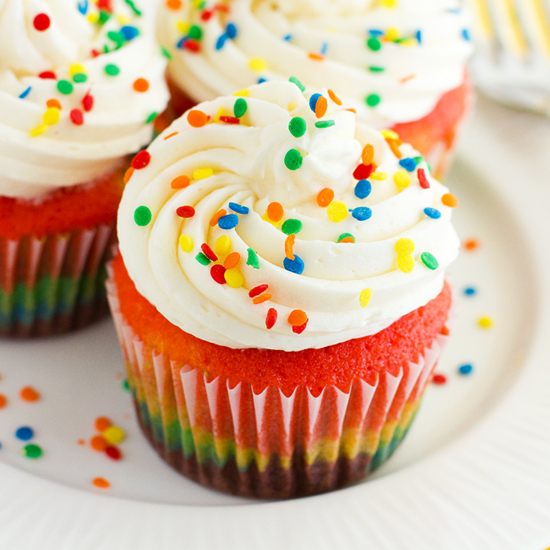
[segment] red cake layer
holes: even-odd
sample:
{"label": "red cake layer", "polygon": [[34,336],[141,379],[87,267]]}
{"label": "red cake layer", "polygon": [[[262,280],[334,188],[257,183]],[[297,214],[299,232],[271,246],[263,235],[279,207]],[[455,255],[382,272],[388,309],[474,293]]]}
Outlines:
{"label": "red cake layer", "polygon": [[451,302],[451,292],[447,282],[440,294],[431,302],[401,318],[389,327],[377,334],[318,349],[309,349],[297,352],[260,349],[233,349],[206,342],[183,331],[168,321],[144,298],[138,293],[126,270],[122,257],[118,254],[114,261],[114,277],[121,305],[121,313],[134,330],[146,343],[159,352],[167,353],[172,359],[203,371],[212,377],[227,376],[232,387],[240,381],[249,381],[257,394],[269,385],[278,385],[288,396],[297,385],[304,384],[315,392],[332,383],[345,392],[352,380],[358,377],[373,384],[378,372],[384,369],[396,376],[404,361],[417,362],[420,354],[431,345],[437,335],[446,331],[445,325]]}
{"label": "red cake layer", "polygon": [[0,196],[0,235],[13,239],[17,239],[25,235],[31,235],[39,237],[52,233],[61,233],[77,228],[88,229],[100,224],[110,223],[115,219],[124,186],[123,181],[124,171],[128,166],[124,165],[115,171],[93,182],[75,186],[59,188],[38,199],[22,199]]}

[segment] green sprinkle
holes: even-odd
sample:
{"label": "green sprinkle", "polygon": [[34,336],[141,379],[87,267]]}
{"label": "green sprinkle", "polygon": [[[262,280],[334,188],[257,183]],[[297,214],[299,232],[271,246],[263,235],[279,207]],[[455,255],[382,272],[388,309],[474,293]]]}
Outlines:
{"label": "green sprinkle", "polygon": [[135,15],[140,16],[142,15],[142,12],[135,6],[133,1],[131,0],[125,0],[126,4],[131,8]]}
{"label": "green sprinkle", "polygon": [[204,9],[206,5],[206,0],[204,0],[195,8],[200,11]]}
{"label": "green sprinkle", "polygon": [[290,170],[296,170],[300,168],[302,164],[303,159],[299,151],[295,149],[290,149],[286,154],[284,160],[285,166]]}
{"label": "green sprinkle", "polygon": [[66,80],[59,80],[57,84],[57,88],[58,90],[61,94],[68,95],[72,93],[74,88],[72,83]]}
{"label": "green sprinkle", "polygon": [[414,157],[414,159],[415,163],[416,161],[417,166],[424,161],[424,160],[423,156],[418,156]]}
{"label": "green sprinkle", "polygon": [[150,222],[152,218],[152,214],[149,208],[145,206],[139,206],[134,213],[134,217],[135,223],[139,226],[147,226]]}
{"label": "green sprinkle", "polygon": [[169,60],[171,60],[173,56],[172,55],[165,47],[161,46],[161,51],[162,55],[168,59]]}
{"label": "green sprinkle", "polygon": [[113,64],[107,64],[104,68],[105,73],[110,76],[117,76],[120,72],[120,70],[118,66]]}
{"label": "green sprinkle", "polygon": [[205,266],[209,265],[211,262],[211,261],[203,252],[199,252],[196,256],[195,259],[201,264]]}
{"label": "green sprinkle", "polygon": [[239,118],[243,116],[247,111],[247,103],[245,99],[243,98],[239,98],[235,101],[234,108],[234,113],[235,117]]}
{"label": "green sprinkle", "polygon": [[189,29],[188,34],[189,38],[191,38],[197,40],[201,40],[203,33],[202,29],[197,25],[192,25]]}
{"label": "green sprinkle", "polygon": [[306,121],[301,117],[293,117],[290,122],[288,127],[290,132],[294,137],[299,138],[305,134],[307,127]]}
{"label": "green sprinkle", "polygon": [[146,119],[145,123],[147,124],[151,124],[155,120],[158,115],[158,113],[156,112],[152,112]]}
{"label": "green sprinkle", "polygon": [[28,458],[35,459],[39,458],[43,453],[42,448],[39,446],[35,444],[28,444],[23,448],[23,452]]}
{"label": "green sprinkle", "polygon": [[99,13],[98,23],[99,25],[103,25],[110,19],[111,15],[109,12],[102,10]]}
{"label": "green sprinkle", "polygon": [[300,232],[302,228],[302,221],[295,219],[287,219],[283,224],[281,228],[282,232],[288,235],[292,234],[296,234]]}
{"label": "green sprinkle", "polygon": [[111,40],[116,43],[117,47],[116,49],[119,49],[125,42],[126,41],[124,36],[121,32],[115,31],[110,31],[107,33],[107,37]]}
{"label": "green sprinkle", "polygon": [[88,77],[87,76],[85,73],[77,73],[73,75],[73,81],[76,83],[81,83],[86,82]]}
{"label": "green sprinkle", "polygon": [[327,128],[333,126],[335,123],[335,121],[331,119],[327,120],[321,121],[319,121],[315,123],[315,126],[318,128]]}
{"label": "green sprinkle", "polygon": [[256,269],[259,269],[260,267],[259,259],[256,253],[253,249],[249,248],[247,249],[248,255],[248,256],[246,264]]}
{"label": "green sprinkle", "polygon": [[386,71],[384,67],[375,66],[371,66],[367,69],[371,72],[378,73]]}
{"label": "green sprinkle", "polygon": [[378,51],[382,48],[382,44],[378,38],[374,37],[370,37],[367,41],[367,47],[373,51]]}
{"label": "green sprinkle", "polygon": [[377,94],[369,94],[371,95],[367,96],[365,100],[367,105],[370,107],[376,107],[381,101],[381,97]]}
{"label": "green sprinkle", "polygon": [[122,383],[122,386],[124,390],[129,391],[130,389],[129,382],[127,378],[125,378]]}
{"label": "green sprinkle", "polygon": [[338,238],[337,242],[339,243],[344,239],[349,238],[353,239],[354,244],[355,242],[355,237],[350,233],[342,233]]}
{"label": "green sprinkle", "polygon": [[421,254],[421,259],[424,264],[428,269],[432,270],[436,270],[439,266],[439,264],[435,257],[430,253],[429,252],[425,252]]}
{"label": "green sprinkle", "polygon": [[296,77],[292,76],[289,79],[289,81],[295,84],[301,91],[302,92],[304,92],[306,88],[305,87]]}

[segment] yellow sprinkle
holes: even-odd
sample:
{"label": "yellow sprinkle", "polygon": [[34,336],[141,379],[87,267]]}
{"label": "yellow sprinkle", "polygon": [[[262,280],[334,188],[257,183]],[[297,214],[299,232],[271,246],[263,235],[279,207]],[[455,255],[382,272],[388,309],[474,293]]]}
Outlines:
{"label": "yellow sprinkle", "polygon": [[368,288],[365,288],[361,293],[359,299],[361,307],[366,307],[370,301],[372,297],[372,289]]}
{"label": "yellow sprinkle", "polygon": [[382,0],[381,2],[383,7],[389,8],[393,8],[397,6],[397,0]]}
{"label": "yellow sprinkle", "polygon": [[222,235],[217,239],[215,243],[214,248],[215,253],[219,256],[224,257],[228,255],[232,245],[231,240],[228,236]]}
{"label": "yellow sprinkle", "polygon": [[188,34],[190,27],[189,23],[184,21],[177,21],[176,24],[176,26],[181,33],[186,35],[187,34]]}
{"label": "yellow sprinkle", "polygon": [[239,288],[244,284],[244,279],[240,271],[236,268],[231,268],[233,269],[225,270],[224,277],[228,285],[233,288]]}
{"label": "yellow sprinkle", "polygon": [[265,71],[268,67],[268,65],[266,61],[260,58],[251,58],[248,63],[250,68],[254,71],[257,72],[261,72]]}
{"label": "yellow sprinkle", "polygon": [[48,129],[48,125],[44,124],[36,127],[31,130],[30,129],[30,134],[32,137],[36,137],[42,134]]}
{"label": "yellow sprinkle", "polygon": [[193,0],[193,2],[192,3],[194,8],[199,9],[201,5],[203,2],[203,0]]}
{"label": "yellow sprinkle", "polygon": [[194,244],[193,239],[188,235],[182,234],[179,239],[179,244],[182,250],[187,253],[191,252],[193,248]]}
{"label": "yellow sprinkle", "polygon": [[52,107],[52,108],[47,109],[43,116],[43,120],[44,124],[48,126],[52,126],[58,123],[60,118],[60,110]]}
{"label": "yellow sprinkle", "polygon": [[119,14],[115,17],[117,17],[117,20],[120,25],[124,25],[128,24],[131,20],[131,18],[127,16],[122,14]]}
{"label": "yellow sprinkle", "polygon": [[386,39],[392,41],[394,41],[398,39],[400,35],[399,30],[396,28],[389,28],[387,31],[386,35]]}
{"label": "yellow sprinkle", "polygon": [[407,172],[403,170],[400,170],[395,173],[394,177],[394,181],[397,186],[402,189],[403,189],[409,186],[411,182],[411,178]]}
{"label": "yellow sprinkle", "polygon": [[327,208],[327,212],[328,218],[332,221],[337,223],[342,221],[346,219],[348,215],[348,207],[341,201],[332,201]]}
{"label": "yellow sprinkle", "polygon": [[97,23],[97,22],[99,19],[99,14],[97,13],[93,13],[92,11],[87,17],[88,20],[92,23]]}
{"label": "yellow sprinkle", "polygon": [[400,46],[405,46],[409,47],[411,46],[415,46],[418,44],[418,40],[414,38],[409,38],[405,39],[400,42],[399,43]]}
{"label": "yellow sprinkle", "polygon": [[387,139],[399,140],[400,139],[398,134],[394,131],[390,129],[384,129],[380,131],[384,138]]}
{"label": "yellow sprinkle", "polygon": [[396,252],[400,255],[410,255],[415,249],[415,244],[411,239],[407,238],[400,238],[396,243],[395,248]]}
{"label": "yellow sprinkle", "polygon": [[397,260],[398,266],[401,271],[405,273],[409,273],[413,271],[415,265],[415,261],[413,257],[404,255],[399,255]]}
{"label": "yellow sprinkle", "polygon": [[78,73],[86,74],[86,70],[84,66],[83,65],[78,63],[75,63],[70,65],[69,72],[71,76],[71,77]]}
{"label": "yellow sprinkle", "polygon": [[204,179],[209,177],[213,175],[213,169],[211,168],[201,168],[203,169],[198,169],[194,171],[193,172],[193,178],[197,180]]}
{"label": "yellow sprinkle", "polygon": [[388,178],[388,174],[384,172],[374,172],[368,177],[371,179],[377,180],[378,181],[382,181]]}
{"label": "yellow sprinkle", "polygon": [[226,112],[223,106],[219,108],[215,116],[214,117],[213,122],[220,122],[220,117],[223,116],[233,116],[233,115]]}
{"label": "yellow sprinkle", "polygon": [[278,227],[282,220],[281,220],[278,222],[276,222],[270,219],[266,210],[266,213],[262,216],[262,220],[266,221],[266,222],[270,223],[276,228]]}
{"label": "yellow sprinkle", "polygon": [[118,426],[113,425],[106,429],[102,434],[109,444],[113,445],[122,442],[125,436],[125,433],[123,429]]}
{"label": "yellow sprinkle", "polygon": [[245,88],[233,93],[233,96],[246,97],[250,96],[249,95],[249,89],[247,88]]}
{"label": "yellow sprinkle", "polygon": [[492,327],[493,326],[493,322],[491,318],[489,317],[484,316],[484,317],[479,318],[478,323],[481,328],[483,328],[487,329]]}
{"label": "yellow sprinkle", "polygon": [[297,108],[297,104],[294,102],[290,102],[287,107],[287,110],[290,112]]}

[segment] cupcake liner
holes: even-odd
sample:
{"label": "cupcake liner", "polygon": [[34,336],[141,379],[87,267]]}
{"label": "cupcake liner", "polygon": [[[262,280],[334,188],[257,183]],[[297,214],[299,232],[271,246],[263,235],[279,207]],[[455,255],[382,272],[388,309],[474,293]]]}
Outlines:
{"label": "cupcake liner", "polygon": [[76,229],[63,233],[54,233],[39,237],[29,235],[16,239],[0,237],[0,335],[15,337],[42,336],[62,333],[87,325],[108,312],[104,287],[106,275],[105,264],[115,239],[115,221],[110,224],[101,224],[89,229]]}
{"label": "cupcake liner", "polygon": [[203,485],[234,494],[264,498],[286,498],[320,493],[348,485],[362,478],[389,458],[406,433],[415,415],[421,397],[448,337],[440,334],[416,363],[405,363],[396,377],[382,371],[373,386],[360,379],[353,380],[348,391],[327,385],[318,396],[304,386],[298,385],[290,395],[285,395],[277,386],[269,386],[257,394],[250,383],[241,382],[232,388],[224,377],[210,378],[204,373],[178,362],[144,342],[121,315],[115,283],[112,277],[107,281],[108,297],[125,361],[139,421],[149,440],[161,456],[178,471]]}

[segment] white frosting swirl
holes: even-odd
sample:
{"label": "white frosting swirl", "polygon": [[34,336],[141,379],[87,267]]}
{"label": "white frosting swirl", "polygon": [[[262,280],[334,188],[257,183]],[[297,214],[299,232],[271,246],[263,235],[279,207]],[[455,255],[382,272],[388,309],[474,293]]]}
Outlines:
{"label": "white frosting swirl", "polygon": [[[154,3],[141,1],[110,0],[111,13],[104,25],[94,21],[101,16],[97,4],[86,0],[0,0],[0,195],[26,198],[39,196],[61,186],[69,186],[89,181],[111,171],[124,156],[134,152],[151,140],[153,126],[145,122],[153,112],[163,112],[169,96],[163,78],[166,63],[154,39]],[[61,107],[59,122],[46,126],[43,119],[49,100],[56,100]],[[139,92],[134,89],[136,79],[145,79],[149,85],[146,91]],[[71,93],[61,93],[57,86],[59,81],[68,81],[72,87]],[[79,111],[84,123],[79,125],[74,123],[70,111]],[[86,95],[93,97],[93,105],[84,108],[83,100]],[[47,22],[47,29],[35,24],[37,15]],[[118,74],[108,74],[105,68],[112,65],[118,69]],[[45,72],[54,72],[55,79],[38,77]],[[97,55],[107,46],[110,51]]]}
{"label": "white frosting swirl", "polygon": [[[145,168],[135,171],[124,191],[119,213],[118,230],[121,252],[130,276],[138,289],[170,322],[201,339],[232,348],[258,347],[291,351],[321,347],[376,333],[438,295],[443,285],[444,269],[457,255],[459,242],[450,221],[451,208],[441,204],[446,188],[429,176],[426,162],[417,160],[430,181],[430,189],[420,186],[417,167],[408,172],[402,168],[381,133],[355,121],[355,115],[328,101],[328,112],[318,120],[297,85],[286,82],[272,82],[251,87],[245,99],[248,106],[240,124],[216,123],[217,116],[232,116],[237,97],[223,97],[196,107],[211,117],[205,126],[192,128],[186,115],[177,120],[149,146],[150,162]],[[210,274],[211,265],[202,265],[196,258],[204,242],[215,251],[217,239],[225,235],[231,239],[231,251],[241,254],[238,268],[245,281],[240,289],[216,282]],[[373,191],[363,200],[354,194],[357,181],[353,176],[366,143],[374,146],[376,174],[385,173],[389,176],[382,180],[369,177]],[[327,187],[335,192],[334,201],[341,201],[351,210],[360,207],[371,208],[371,218],[360,222],[351,213],[340,223],[328,218],[329,208],[318,206],[318,193]],[[302,229],[296,232],[293,254],[304,260],[302,275],[284,269],[286,235],[280,224],[289,219],[301,221]],[[209,222],[221,208],[231,213],[230,201],[248,208],[248,213],[238,213],[238,226],[225,230]],[[396,243],[401,238],[413,240],[415,267],[407,273],[398,269]],[[306,313],[309,322],[302,334],[296,334],[287,319],[296,308]],[[275,225],[264,219],[268,205],[276,200],[284,207],[284,217]],[[254,305],[248,290],[267,283],[271,300]],[[302,167],[290,171],[284,160],[291,148],[299,151],[303,159]],[[308,128],[301,137],[295,137],[288,129],[292,118],[302,116]],[[440,264],[436,270],[426,267],[419,256],[428,251]],[[145,208],[151,212],[151,220],[143,226],[136,223],[134,216]],[[279,318],[271,330],[266,329],[266,317],[270,308],[276,309]],[[393,176],[408,173],[412,183],[403,189],[397,186]],[[195,216],[183,219],[175,211],[184,205],[195,208]],[[400,149],[408,164],[418,154],[405,143]],[[174,178],[189,176],[191,183],[182,189],[172,188]],[[182,235],[193,240],[193,248],[186,253],[178,244]],[[372,289],[372,299],[364,308],[359,299],[363,290]],[[249,249],[257,252],[259,269],[247,264]],[[423,213],[425,208],[436,208],[442,216],[435,220]],[[355,243],[337,242],[344,232],[354,235]],[[197,170],[212,169],[212,175],[201,179]],[[333,126],[317,127],[319,121],[335,121]],[[224,253],[215,263],[226,261]]]}
{"label": "white frosting swirl", "polygon": [[[228,3],[228,12],[216,8],[219,0],[208,0],[197,10],[195,2],[186,2],[177,12],[164,6],[161,12],[159,38],[174,56],[169,66],[169,73],[179,86],[198,102],[229,94],[257,82],[259,78],[287,80],[293,74],[312,90],[323,87],[333,89],[348,107],[355,108],[360,116],[379,128],[419,119],[431,112],[442,94],[459,86],[463,81],[466,61],[471,52],[471,44],[465,31],[469,24],[469,17],[461,9],[458,0],[396,0],[393,7],[384,7],[381,2],[369,0],[234,0]],[[202,30],[199,52],[177,47],[183,37],[200,35],[195,28],[189,34],[188,25],[195,25]],[[234,25],[236,37],[224,39],[229,23]],[[374,106],[367,106],[366,99],[369,95],[374,103],[379,96],[380,102]],[[323,59],[311,59],[310,53],[323,55]],[[367,39],[379,37],[368,48]],[[254,59],[258,64],[255,71],[249,64]],[[212,15],[205,22],[204,13]]]}

